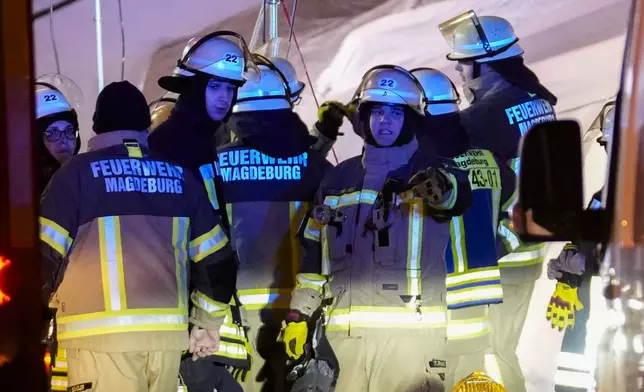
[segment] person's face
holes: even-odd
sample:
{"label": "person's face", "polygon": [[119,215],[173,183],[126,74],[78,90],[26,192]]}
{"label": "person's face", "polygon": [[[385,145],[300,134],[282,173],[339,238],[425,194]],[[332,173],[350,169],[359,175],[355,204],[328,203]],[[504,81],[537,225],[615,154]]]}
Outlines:
{"label": "person's face", "polygon": [[372,109],[370,117],[370,127],[373,137],[378,145],[383,147],[387,147],[394,144],[401,132],[403,125],[405,116],[403,108],[397,106],[383,105],[377,104]]}
{"label": "person's face", "polygon": [[77,146],[77,132],[73,125],[69,122],[64,120],[60,120],[49,125],[42,136],[44,144],[52,156],[61,164],[63,164],[73,156]]}
{"label": "person's face", "polygon": [[460,61],[456,63],[455,68],[459,73],[463,83],[466,83],[474,79],[474,66],[473,62],[469,61]]}
{"label": "person's face", "polygon": [[206,93],[206,109],[209,116],[213,121],[219,121],[223,119],[229,111],[232,103],[237,86],[227,82],[214,79],[210,79],[207,85],[205,95]]}

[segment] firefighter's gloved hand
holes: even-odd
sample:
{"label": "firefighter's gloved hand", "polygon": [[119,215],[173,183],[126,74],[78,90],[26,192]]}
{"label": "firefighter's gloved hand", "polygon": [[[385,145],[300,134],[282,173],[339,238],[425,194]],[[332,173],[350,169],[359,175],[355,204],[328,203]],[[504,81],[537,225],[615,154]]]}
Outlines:
{"label": "firefighter's gloved hand", "polygon": [[451,189],[451,184],[446,175],[439,169],[432,168],[430,167],[415,174],[411,179],[409,183],[415,196],[423,199],[431,205],[431,204],[435,205],[444,202],[447,197],[448,193]]}
{"label": "firefighter's gloved hand", "polygon": [[297,310],[293,309],[287,313],[285,322],[287,322],[283,332],[283,339],[285,346],[285,351],[290,358],[297,360],[304,354],[304,347],[308,338],[308,325],[307,325],[309,317]]}
{"label": "firefighter's gloved hand", "polygon": [[565,330],[567,328],[574,328],[575,320],[575,312],[583,309],[584,307],[582,303],[578,300],[577,288],[572,287],[566,283],[558,282],[555,291],[551,297],[547,310],[546,317],[550,322],[553,329],[557,328],[560,332]]}
{"label": "firefighter's gloved hand", "polygon": [[350,118],[351,115],[347,106],[338,101],[325,101],[318,110],[318,121],[316,125],[320,133],[332,140],[336,140],[339,133],[339,129],[343,122],[344,117]]}
{"label": "firefighter's gloved hand", "polygon": [[563,249],[557,259],[551,259],[548,265],[548,279],[560,279],[565,272],[575,275],[581,275],[584,273],[586,264],[586,256],[583,252],[579,252],[578,247],[572,244],[567,244]]}
{"label": "firefighter's gloved hand", "polygon": [[299,322],[292,322],[288,323],[284,331],[284,340],[286,352],[289,357],[296,360],[300,358],[304,353],[304,346],[306,343],[308,335],[308,327],[306,321],[301,321]]}

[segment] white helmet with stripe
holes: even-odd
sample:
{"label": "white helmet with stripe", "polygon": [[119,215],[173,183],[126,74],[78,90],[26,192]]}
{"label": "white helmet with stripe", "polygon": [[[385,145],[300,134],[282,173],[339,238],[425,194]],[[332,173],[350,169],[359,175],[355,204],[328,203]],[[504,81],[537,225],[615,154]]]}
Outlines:
{"label": "white helmet with stripe", "polygon": [[172,76],[161,77],[158,82],[161,87],[169,91],[180,93],[180,80],[185,77],[200,75],[217,79],[241,86],[250,78],[256,77],[260,74],[250,59],[250,53],[243,38],[239,34],[229,31],[217,31],[200,38],[194,38],[190,40],[184,49],[182,56],[178,61]]}
{"label": "white helmet with stripe", "polygon": [[518,43],[519,39],[516,35],[512,26],[506,19],[496,16],[483,16],[479,17],[471,10],[439,24],[439,30],[453,51],[447,55],[447,60],[458,61],[475,61],[479,63],[490,62],[519,56],[525,53]]}
{"label": "white helmet with stripe", "polygon": [[305,83],[298,79],[296,70],[292,63],[286,59],[281,57],[273,57],[269,59],[280,71],[286,80],[289,88],[291,97],[294,104],[299,102],[301,93],[302,93],[306,85]]}
{"label": "white helmet with stripe", "polygon": [[257,81],[249,81],[238,90],[236,103],[233,108],[233,113],[266,110],[291,109],[292,105],[289,86],[285,78],[278,68],[269,60],[262,56],[255,54],[254,59],[258,65],[261,74]]}
{"label": "white helmet with stripe", "polygon": [[83,96],[81,90],[71,79],[59,74],[46,74],[37,78],[35,82],[35,99],[36,119],[64,112],[72,112],[82,104]]}
{"label": "white helmet with stripe", "polygon": [[373,103],[381,103],[408,106],[420,114],[425,115],[426,98],[423,92],[423,88],[417,79],[408,71],[400,66],[392,65],[381,65],[372,68],[366,72],[354,96],[354,100],[358,100],[358,105],[368,102]]}
{"label": "white helmet with stripe", "polygon": [[421,85],[426,99],[426,113],[432,115],[438,115],[456,112],[459,110],[460,96],[456,88],[447,75],[433,68],[417,68],[410,71],[417,79]]}

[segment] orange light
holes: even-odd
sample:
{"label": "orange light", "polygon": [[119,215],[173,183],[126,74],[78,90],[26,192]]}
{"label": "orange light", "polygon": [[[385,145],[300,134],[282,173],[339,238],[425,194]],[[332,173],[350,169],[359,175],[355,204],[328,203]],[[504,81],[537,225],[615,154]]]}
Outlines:
{"label": "orange light", "polygon": [[51,355],[49,349],[47,349],[44,355],[44,363],[45,365],[46,373],[49,374],[51,370]]}
{"label": "orange light", "polygon": [[[8,267],[11,263],[12,262],[8,259],[1,256],[0,256],[0,272],[6,267]],[[0,305],[4,304],[10,301],[12,299],[0,289]]]}

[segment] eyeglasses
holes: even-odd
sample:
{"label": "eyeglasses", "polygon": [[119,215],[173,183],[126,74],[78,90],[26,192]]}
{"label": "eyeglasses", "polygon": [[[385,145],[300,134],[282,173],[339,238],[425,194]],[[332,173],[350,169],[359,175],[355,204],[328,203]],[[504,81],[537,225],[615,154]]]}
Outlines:
{"label": "eyeglasses", "polygon": [[65,138],[71,140],[76,139],[77,133],[76,129],[72,126],[68,126],[62,131],[56,128],[51,128],[47,129],[44,133],[45,137],[48,142],[54,142],[59,141],[62,135],[64,134]]}

